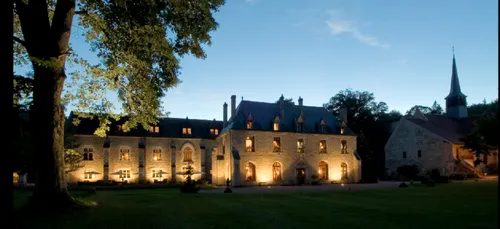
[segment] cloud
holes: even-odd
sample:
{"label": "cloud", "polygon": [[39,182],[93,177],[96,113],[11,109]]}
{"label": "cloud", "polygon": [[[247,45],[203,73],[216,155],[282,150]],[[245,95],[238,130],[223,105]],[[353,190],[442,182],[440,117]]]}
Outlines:
{"label": "cloud", "polygon": [[351,36],[355,39],[369,46],[385,48],[389,48],[389,44],[379,41],[376,37],[362,33],[357,26],[356,21],[352,21],[340,19],[341,12],[337,10],[328,10],[326,13],[330,15],[330,19],[326,20],[326,23],[331,33],[336,36],[343,34],[347,34]]}

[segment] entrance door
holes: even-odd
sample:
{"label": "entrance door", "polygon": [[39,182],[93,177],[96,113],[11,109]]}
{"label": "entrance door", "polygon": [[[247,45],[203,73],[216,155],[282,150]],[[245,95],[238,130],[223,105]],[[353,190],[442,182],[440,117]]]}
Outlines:
{"label": "entrance door", "polygon": [[297,185],[301,185],[305,183],[305,169],[303,168],[298,168],[297,170],[296,168],[297,184]]}

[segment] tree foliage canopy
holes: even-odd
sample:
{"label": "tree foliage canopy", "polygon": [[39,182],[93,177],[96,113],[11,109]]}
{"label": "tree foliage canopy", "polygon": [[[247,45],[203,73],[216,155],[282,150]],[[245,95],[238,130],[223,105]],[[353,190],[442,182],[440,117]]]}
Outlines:
{"label": "tree foliage canopy", "polygon": [[473,163],[477,166],[482,162],[481,157],[483,155],[490,155],[491,151],[498,151],[500,148],[500,142],[499,144],[500,135],[498,131],[500,127],[498,119],[498,111],[493,111],[495,112],[488,113],[480,117],[474,124],[473,130],[463,139],[464,144],[463,148],[472,150],[476,155],[477,160]]}
{"label": "tree foliage canopy", "polygon": [[383,169],[383,159],[382,155],[384,146],[389,134],[385,132],[385,122],[395,120],[401,117],[401,113],[395,110],[388,112],[388,105],[384,102],[376,102],[373,93],[365,91],[355,91],[351,89],[347,89],[339,92],[330,99],[329,102],[324,104],[324,107],[334,115],[338,117],[341,108],[346,108],[347,112],[347,127],[357,134],[357,151],[363,160],[362,167],[363,176],[367,179],[375,179],[377,173],[380,174]]}
{"label": "tree foliage canopy", "polygon": [[443,109],[440,104],[437,103],[437,101],[434,101],[433,105],[431,107],[420,105],[416,105],[409,109],[406,113],[406,115],[414,115],[417,109],[424,114],[427,114],[440,115],[444,113]]}
{"label": "tree foliage canopy", "polygon": [[[146,129],[163,114],[161,99],[169,88],[177,85],[180,81],[178,77],[180,73],[179,58],[186,54],[191,54],[199,58],[207,57],[202,46],[211,44],[210,32],[219,26],[211,14],[224,4],[224,0],[116,0],[112,1],[90,0],[67,0],[29,1],[15,0],[15,23],[14,36],[16,65],[25,65],[30,63],[47,67],[58,64],[48,57],[53,56],[65,56],[71,66],[79,66],[84,70],[65,73],[71,80],[66,83],[65,103],[70,103],[76,107],[76,112],[83,118],[86,112],[98,114],[101,121],[101,127],[95,134],[104,135],[110,118],[119,118],[108,114],[115,108],[105,95],[110,92],[116,92],[121,103],[123,112],[129,116],[127,127],[132,128],[141,123]],[[69,41],[71,25],[71,19],[77,13],[77,21],[83,36],[100,59],[100,63],[92,63],[78,56],[69,44],[57,53],[53,50],[43,50],[36,47],[41,46],[59,45]]]}

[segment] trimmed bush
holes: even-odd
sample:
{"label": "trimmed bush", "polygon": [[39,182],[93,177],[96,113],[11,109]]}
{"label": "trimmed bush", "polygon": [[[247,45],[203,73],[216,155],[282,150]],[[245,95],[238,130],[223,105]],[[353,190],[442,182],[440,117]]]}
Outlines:
{"label": "trimmed bush", "polygon": [[402,176],[402,179],[405,180],[415,180],[419,171],[419,169],[417,165],[405,165],[397,168],[397,172],[399,176]]}

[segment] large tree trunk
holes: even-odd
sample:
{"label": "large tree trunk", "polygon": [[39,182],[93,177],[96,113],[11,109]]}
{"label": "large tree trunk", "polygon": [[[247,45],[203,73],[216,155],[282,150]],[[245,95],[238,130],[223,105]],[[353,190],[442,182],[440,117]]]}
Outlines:
{"label": "large tree trunk", "polygon": [[49,18],[47,0],[31,1],[27,4],[20,0],[13,0],[16,4],[16,11],[19,16],[22,30],[25,41],[23,45],[26,47],[34,68],[33,108],[34,114],[32,120],[36,158],[37,162],[37,171],[33,202],[44,207],[66,206],[75,203],[73,198],[69,195],[66,185],[64,169],[64,111],[61,104],[61,96],[65,78],[65,67],[66,57],[69,52],[69,42],[73,17],[75,12],[75,0],[57,0],[54,13],[51,22]]}
{"label": "large tree trunk", "polygon": [[[34,142],[36,146],[37,170],[37,176],[34,193],[34,200],[40,204],[48,200],[53,204],[58,205],[66,205],[74,203],[67,190],[64,169],[64,111],[61,104],[61,95],[65,78],[64,68],[49,68],[48,67],[35,67],[35,88],[33,96],[34,102],[34,115],[33,120],[35,125],[34,132]],[[60,63],[62,60],[54,60]]]}

